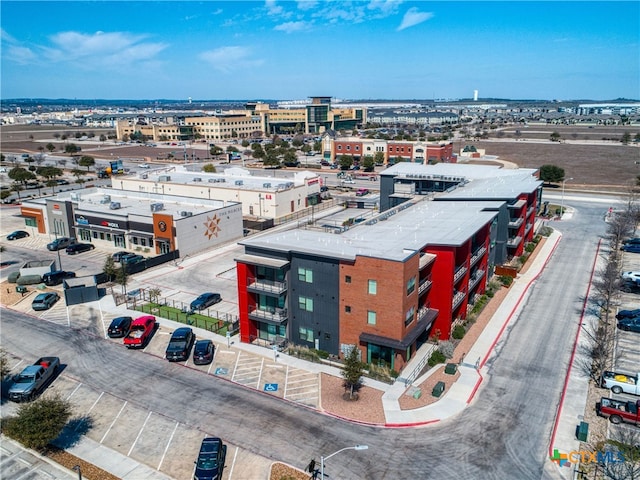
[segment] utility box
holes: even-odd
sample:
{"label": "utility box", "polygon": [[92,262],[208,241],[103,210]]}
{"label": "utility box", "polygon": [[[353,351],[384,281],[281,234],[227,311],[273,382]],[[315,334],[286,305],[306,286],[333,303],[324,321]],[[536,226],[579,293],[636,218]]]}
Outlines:
{"label": "utility box", "polygon": [[445,389],[445,383],[441,381],[437,382],[432,391],[432,395],[435,397],[440,397],[443,393]]}
{"label": "utility box", "polygon": [[587,422],[580,422],[580,423],[576,428],[576,436],[579,441],[583,442],[587,442],[589,425]]}
{"label": "utility box", "polygon": [[27,287],[25,286],[19,285],[17,286],[16,287],[16,292],[22,294],[23,296],[26,292],[27,294]]}
{"label": "utility box", "polygon": [[453,363],[450,363],[446,364],[444,372],[445,372],[445,374],[453,375],[456,374],[457,370],[457,365]]}

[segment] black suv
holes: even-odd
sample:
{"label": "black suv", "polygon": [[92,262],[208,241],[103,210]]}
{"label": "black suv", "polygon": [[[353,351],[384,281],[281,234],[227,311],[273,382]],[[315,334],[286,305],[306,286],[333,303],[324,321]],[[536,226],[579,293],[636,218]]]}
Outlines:
{"label": "black suv", "polygon": [[65,250],[68,255],[72,255],[92,250],[96,247],[92,244],[88,243],[74,243],[66,248],[66,250]]}
{"label": "black suv", "polygon": [[75,239],[66,237],[61,237],[56,239],[52,242],[46,245],[49,251],[57,251],[66,248],[74,243],[75,243]]}
{"label": "black suv", "polygon": [[113,319],[108,329],[108,336],[111,338],[120,338],[126,336],[129,332],[131,325],[132,321],[132,317],[125,316],[123,317],[117,317]]}
{"label": "black suv", "polygon": [[226,447],[220,438],[214,437],[207,437],[202,440],[201,446],[198,457],[195,463],[196,465],[194,475],[194,479],[201,480],[221,480],[226,456]]}
{"label": "black suv", "polygon": [[43,283],[48,286],[52,286],[61,284],[64,279],[75,278],[76,274],[74,272],[66,271],[53,271],[45,273],[42,277]]}
{"label": "black suv", "polygon": [[190,352],[195,340],[195,336],[191,328],[187,327],[182,327],[175,330],[172,335],[166,350],[165,354],[167,361],[184,361],[188,359]]}

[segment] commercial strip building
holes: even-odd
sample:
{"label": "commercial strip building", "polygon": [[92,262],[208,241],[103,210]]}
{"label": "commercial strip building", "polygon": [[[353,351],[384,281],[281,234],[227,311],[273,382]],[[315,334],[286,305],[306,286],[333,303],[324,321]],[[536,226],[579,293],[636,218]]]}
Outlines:
{"label": "commercial strip building", "polygon": [[140,174],[114,178],[111,185],[114,190],[121,190],[189,197],[193,199],[215,199],[225,202],[234,202],[241,206],[243,216],[252,218],[273,220],[298,213],[319,201],[321,184],[321,178],[317,173],[308,171],[296,171],[287,176],[253,176],[249,170],[238,167],[227,168],[223,173],[209,173],[188,171],[184,166],[173,166],[165,168],[153,169]]}
{"label": "commercial strip building", "polygon": [[108,188],[89,188],[22,202],[21,212],[27,226],[34,226],[41,235],[75,237],[81,242],[88,242],[95,245],[139,252],[146,256],[160,255],[179,250],[181,256],[193,254],[243,237],[242,208],[238,202],[192,198],[137,191],[116,190]]}

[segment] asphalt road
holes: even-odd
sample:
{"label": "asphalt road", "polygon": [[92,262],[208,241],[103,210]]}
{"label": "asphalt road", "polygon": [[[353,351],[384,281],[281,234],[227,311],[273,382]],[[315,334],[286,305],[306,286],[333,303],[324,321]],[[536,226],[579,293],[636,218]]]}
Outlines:
{"label": "asphalt road", "polygon": [[211,425],[226,440],[258,455],[300,466],[345,446],[368,444],[370,450],[363,452],[345,452],[330,459],[325,468],[328,478],[389,480],[398,478],[479,479],[526,479],[559,478],[555,468],[547,458],[553,423],[575,334],[599,239],[607,227],[602,219],[606,206],[566,201],[578,208],[572,219],[554,224],[564,235],[550,263],[533,287],[518,317],[505,333],[488,363],[490,375],[468,409],[459,416],[428,428],[388,430],[349,424],[213,377],[204,382],[198,373],[141,353],[127,350],[80,330],[68,330],[7,310],[2,315],[3,348],[24,357],[37,357],[43,352],[55,352],[68,364],[63,374],[73,376],[92,386],[191,426],[211,431]]}

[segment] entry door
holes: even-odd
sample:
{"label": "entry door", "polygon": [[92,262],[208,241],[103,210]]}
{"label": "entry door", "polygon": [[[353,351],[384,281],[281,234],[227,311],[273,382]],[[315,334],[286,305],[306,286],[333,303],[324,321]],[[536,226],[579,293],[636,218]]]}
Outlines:
{"label": "entry door", "polygon": [[126,248],[126,245],[124,236],[120,235],[114,235],[114,243],[116,247],[119,247]]}

